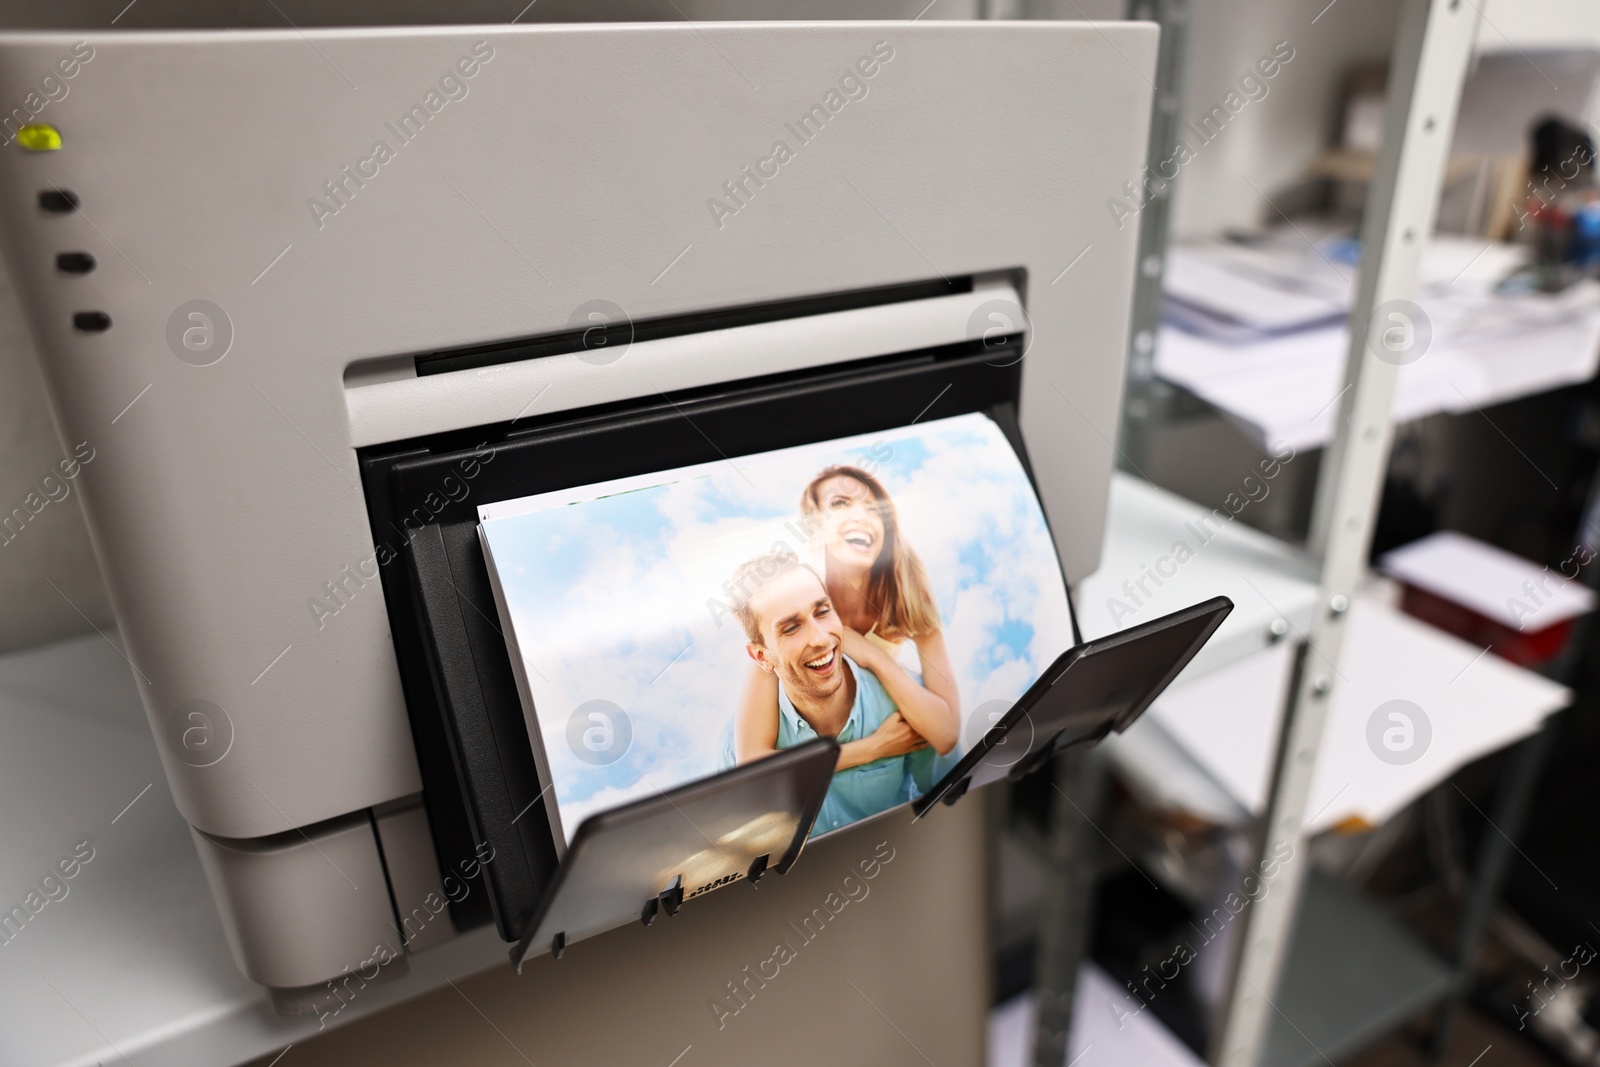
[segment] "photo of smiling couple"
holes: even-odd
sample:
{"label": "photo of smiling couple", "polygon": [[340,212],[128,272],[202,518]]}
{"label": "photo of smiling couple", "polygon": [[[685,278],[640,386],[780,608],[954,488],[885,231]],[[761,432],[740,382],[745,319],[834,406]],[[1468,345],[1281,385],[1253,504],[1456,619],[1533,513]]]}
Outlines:
{"label": "photo of smiling couple", "polygon": [[809,530],[820,566],[801,560],[796,553],[779,549],[743,562],[730,580],[735,612],[747,639],[746,651],[756,668],[747,683],[722,756],[722,768],[757,759],[818,736],[835,738],[841,746],[836,772],[812,833],[825,833],[921,796],[955,760],[961,732],[960,698],[937,607],[922,562],[901,532],[894,504],[880,480],[860,467],[834,464],[814,476],[801,493],[802,528]]}
{"label": "photo of smiling couple", "polygon": [[553,795],[557,841],[569,841],[583,818],[760,759],[820,736],[836,738],[841,752],[813,837],[892,810],[925,793],[1073,640],[1064,580],[1038,498],[1015,450],[990,417],[974,413],[873,434],[820,442],[481,506],[480,529],[540,771]]}

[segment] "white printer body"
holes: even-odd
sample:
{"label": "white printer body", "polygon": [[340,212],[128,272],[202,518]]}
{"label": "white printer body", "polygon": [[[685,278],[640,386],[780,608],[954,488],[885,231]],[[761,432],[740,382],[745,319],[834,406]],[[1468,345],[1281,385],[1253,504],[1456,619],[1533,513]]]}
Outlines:
{"label": "white printer body", "polygon": [[[1001,367],[1064,571],[1074,583],[1097,568],[1114,457],[1137,234],[1128,188],[1141,186],[1157,32],[1139,24],[856,23],[569,26],[0,37],[0,100],[27,102],[7,120],[0,188],[4,251],[29,314],[64,446],[93,449],[77,480],[125,644],[178,806],[191,825],[241,969],[264,985],[292,992],[362,966],[398,933],[415,952],[486,916],[406,924],[423,900],[456,899],[492,860],[473,847],[442,848],[439,825],[463,804],[423,769],[449,761],[418,722],[392,603],[413,522],[375,523],[375,456],[390,464],[416,441],[454,452],[453,467],[405,513],[478,505],[508,463],[498,444],[616,414],[706,403],[749,382],[797,384],[911,352],[980,354],[989,334],[1016,341]],[[961,398],[939,390],[938,357],[885,393],[901,425]],[[59,130],[59,150],[25,151],[14,138],[23,119]],[[649,469],[656,456],[606,454],[616,470]]]}

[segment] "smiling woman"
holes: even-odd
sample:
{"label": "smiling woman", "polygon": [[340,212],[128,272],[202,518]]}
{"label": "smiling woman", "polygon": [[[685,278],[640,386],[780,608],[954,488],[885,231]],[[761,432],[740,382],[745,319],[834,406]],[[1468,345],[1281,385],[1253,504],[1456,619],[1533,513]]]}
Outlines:
{"label": "smiling woman", "polygon": [[821,523],[820,536],[828,565],[829,591],[854,625],[864,633],[879,633],[886,642],[938,633],[940,619],[921,560],[903,537],[894,504],[883,484],[863,468],[836,464],[817,474],[802,493],[801,510],[808,520]]}

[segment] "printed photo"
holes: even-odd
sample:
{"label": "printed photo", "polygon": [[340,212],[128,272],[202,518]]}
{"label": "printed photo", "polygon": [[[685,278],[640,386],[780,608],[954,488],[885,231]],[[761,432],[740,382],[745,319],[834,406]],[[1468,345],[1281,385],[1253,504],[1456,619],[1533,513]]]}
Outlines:
{"label": "printed photo", "polygon": [[972,414],[865,436],[831,441],[482,506],[480,532],[541,772],[554,798],[555,836],[563,847],[588,815],[753,761],[821,735],[838,739],[839,763],[812,835],[824,834],[921,797],[1073,640],[1064,578],[1038,501],[1014,450],[990,418]]}

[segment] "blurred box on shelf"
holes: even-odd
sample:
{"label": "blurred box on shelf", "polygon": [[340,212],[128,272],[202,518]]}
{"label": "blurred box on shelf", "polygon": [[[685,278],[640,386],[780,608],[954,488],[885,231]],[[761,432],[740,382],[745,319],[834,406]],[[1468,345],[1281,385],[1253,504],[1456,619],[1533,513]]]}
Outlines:
{"label": "blurred box on shelf", "polygon": [[1490,545],[1455,532],[1442,531],[1389,552],[1378,562],[1381,570],[1402,585],[1401,610],[1488,650],[1509,661],[1533,669],[1557,659],[1568,641],[1576,618],[1594,608],[1595,593],[1574,579],[1594,554],[1580,545],[1557,569],[1542,567]]}

